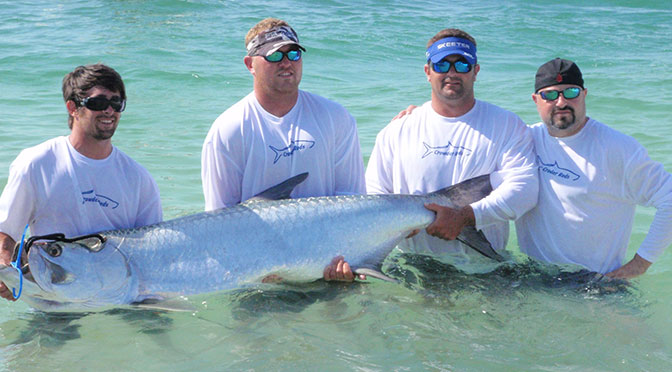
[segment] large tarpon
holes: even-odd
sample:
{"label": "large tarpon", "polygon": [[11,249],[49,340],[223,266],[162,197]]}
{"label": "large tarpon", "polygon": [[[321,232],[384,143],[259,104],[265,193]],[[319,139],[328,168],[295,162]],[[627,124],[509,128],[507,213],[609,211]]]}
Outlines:
{"label": "large tarpon", "polygon": [[[316,280],[322,277],[324,267],[337,255],[343,255],[351,266],[359,270],[379,268],[386,255],[412,230],[426,227],[434,218],[434,213],[423,207],[424,203],[432,202],[457,208],[470,204],[488,195],[492,189],[488,175],[477,177],[428,195],[357,195],[288,199],[289,192],[308,175],[304,174],[292,178],[248,201],[233,207],[191,215],[140,228],[109,231],[69,240],[57,235],[31,238],[26,246],[27,263],[23,268],[25,275],[23,300],[33,307],[46,311],[85,311],[113,305],[161,301],[179,296],[220,291],[258,282],[272,273],[290,281]],[[467,227],[460,236],[460,240],[492,258],[500,259],[481,232]],[[18,271],[11,266],[0,269],[0,279],[10,287],[19,285]]]}

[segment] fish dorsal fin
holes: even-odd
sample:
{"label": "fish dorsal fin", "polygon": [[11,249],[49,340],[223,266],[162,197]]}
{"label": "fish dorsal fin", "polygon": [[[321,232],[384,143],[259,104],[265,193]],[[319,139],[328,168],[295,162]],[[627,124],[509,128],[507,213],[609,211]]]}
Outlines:
{"label": "fish dorsal fin", "polygon": [[480,200],[489,195],[492,191],[492,187],[489,174],[485,174],[474,178],[469,179],[459,183],[439,190],[430,194],[435,195],[441,195],[446,197],[454,204],[453,208],[461,208]]}
{"label": "fish dorsal fin", "polygon": [[309,174],[307,171],[298,175],[292,177],[276,185],[271,187],[264,191],[249,199],[247,202],[254,201],[265,201],[276,200],[289,199],[290,195],[294,188],[302,182],[307,178]]}

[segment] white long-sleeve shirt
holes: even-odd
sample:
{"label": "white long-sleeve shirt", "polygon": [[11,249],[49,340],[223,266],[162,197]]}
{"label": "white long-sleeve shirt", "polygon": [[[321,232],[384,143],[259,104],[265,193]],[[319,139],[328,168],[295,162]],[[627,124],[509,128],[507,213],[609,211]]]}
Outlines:
{"label": "white long-sleeve shirt", "polygon": [[598,272],[605,273],[615,270],[623,264],[632,228],[636,205],[653,206],[657,211],[648,233],[637,252],[644,259],[653,263],[672,242],[672,176],[666,172],[661,164],[650,159],[645,148],[634,139],[590,118],[583,129],[573,136],[561,138],[551,137],[543,123],[538,123],[531,127],[535,144],[540,177],[539,203],[515,223],[521,251],[540,260],[560,264],[577,264]]}
{"label": "white long-sleeve shirt", "polygon": [[106,159],[89,159],[78,152],[70,143],[67,136],[52,139],[33,147],[23,150],[11,165],[7,184],[0,198],[0,231],[19,241],[24,227],[29,222],[31,235],[43,235],[62,232],[68,238],[107,230],[138,227],[159,222],[163,219],[158,187],[146,169],[115,147]]}
{"label": "white long-sleeve shirt", "polygon": [[[425,194],[483,174],[491,174],[492,193],[485,198],[472,204],[476,221],[476,228],[482,230],[495,249],[501,250],[506,246],[509,230],[509,220],[517,218],[533,207],[537,200],[538,180],[531,135],[528,128],[517,115],[488,103],[476,100],[475,106],[463,116],[454,118],[444,117],[435,112],[429,102],[416,109],[412,113],[392,122],[379,133],[366,172],[367,192],[374,194],[392,193],[401,194]],[[446,241],[428,235],[423,231],[411,239],[406,239],[399,247],[406,250],[437,255],[451,251],[465,252],[470,249],[455,241]]]}
{"label": "white long-sleeve shirt", "polygon": [[277,117],[265,111],[252,92],[228,109],[215,120],[204,142],[202,153],[202,179],[206,211],[238,204],[291,177],[307,171],[310,176],[293,190],[291,197],[327,196],[365,193],[364,169],[355,120],[346,109],[337,103],[311,93],[300,90],[296,105],[284,117]]}

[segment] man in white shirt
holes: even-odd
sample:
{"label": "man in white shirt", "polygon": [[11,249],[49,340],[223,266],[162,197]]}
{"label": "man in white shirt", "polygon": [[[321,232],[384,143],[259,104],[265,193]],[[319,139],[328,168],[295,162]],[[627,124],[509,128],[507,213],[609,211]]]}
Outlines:
{"label": "man in white shirt", "polygon": [[517,218],[533,207],[537,200],[538,180],[531,135],[528,128],[517,115],[489,103],[475,99],[473,86],[480,68],[477,62],[476,41],[467,33],[458,29],[445,29],[436,34],[427,44],[425,72],[431,87],[431,100],[407,115],[392,121],[378,135],[366,172],[367,192],[375,194],[391,193],[424,194],[488,173],[494,190],[489,196],[459,210],[432,204],[425,206],[436,213],[435,221],[422,232],[399,244],[402,250],[441,256],[445,254],[456,255],[471,254],[470,248],[455,240],[465,226],[474,226],[483,232],[496,250],[504,250],[508,239],[509,221]]}
{"label": "man in white shirt", "polygon": [[[61,233],[70,238],[106,230],[138,227],[162,221],[162,211],[158,187],[146,169],[111,144],[111,140],[127,100],[123,81],[117,72],[108,66],[97,64],[78,67],[64,77],[62,90],[69,117],[70,135],[54,138],[36,146],[23,150],[11,165],[7,184],[0,198],[0,264],[9,265],[16,242],[20,239],[27,223],[33,236]],[[0,282],[0,297],[15,301],[11,291]]]}
{"label": "man in white shirt", "polygon": [[[246,35],[245,44],[248,52],[243,61],[254,79],[254,90],[219,116],[213,124],[203,144],[202,157],[202,179],[206,210],[213,210],[234,205],[255,196],[266,189],[300,173],[308,172],[310,176],[293,190],[292,197],[326,196],[365,193],[364,169],[355,120],[344,107],[332,101],[299,89],[302,73],[302,53],[306,50],[299,42],[296,32],[283,20],[268,18],[259,22]],[[343,259],[330,266],[335,270],[325,270],[325,279],[352,279],[353,275]]]}
{"label": "man in white shirt", "polygon": [[[542,65],[537,72],[535,82],[535,93],[531,96],[543,121],[531,127],[536,150],[540,181],[538,204],[516,222],[517,235],[521,251],[537,259],[558,264],[577,264],[615,278],[632,278],[644,273],[672,242],[672,177],[661,164],[650,159],[645,148],[634,139],[586,116],[585,98],[587,94],[581,72],[573,61],[557,58]],[[632,228],[636,205],[654,206],[657,210],[649,231],[634,257],[623,265]]]}

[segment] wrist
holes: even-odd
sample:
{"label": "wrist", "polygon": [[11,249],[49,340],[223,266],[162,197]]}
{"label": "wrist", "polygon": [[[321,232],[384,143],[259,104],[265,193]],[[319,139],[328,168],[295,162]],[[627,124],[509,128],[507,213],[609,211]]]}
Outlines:
{"label": "wrist", "polygon": [[462,218],[464,226],[475,226],[475,217],[474,212],[471,206],[467,205],[460,210],[460,214]]}

